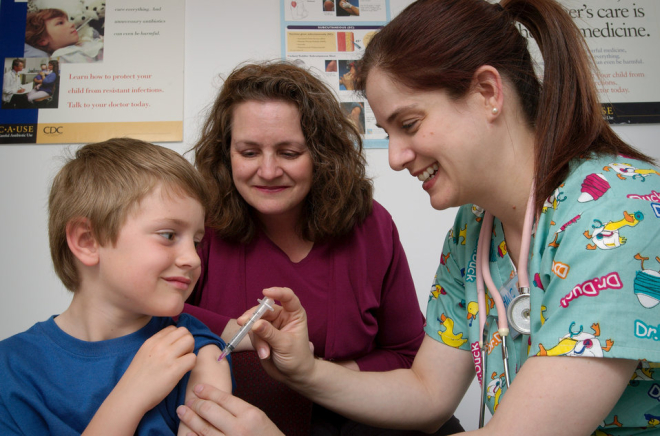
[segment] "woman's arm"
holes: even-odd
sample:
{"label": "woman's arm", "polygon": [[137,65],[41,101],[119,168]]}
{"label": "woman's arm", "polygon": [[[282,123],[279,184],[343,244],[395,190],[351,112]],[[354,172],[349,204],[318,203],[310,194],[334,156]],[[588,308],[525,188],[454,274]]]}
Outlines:
{"label": "woman's arm", "polygon": [[607,358],[549,356],[531,358],[523,365],[492,418],[481,432],[485,435],[533,434],[539,436],[548,436],[560,434],[567,436],[589,436],[601,424],[618,400],[635,370],[637,361]]}
{"label": "woman's arm", "polygon": [[53,73],[46,75],[42,80],[44,84],[54,83],[57,77],[57,73],[53,72]]}
{"label": "woman's arm", "polygon": [[341,414],[368,424],[392,428],[417,428],[428,431],[437,429],[453,414],[475,374],[470,353],[463,350],[453,349],[426,336],[411,368],[385,372],[357,372],[348,370],[332,363],[313,358],[308,346],[305,312],[298,299],[289,288],[269,288],[263,294],[281,302],[282,306],[263,316],[271,322],[258,321],[253,328],[255,346],[262,360],[263,366],[271,376],[286,383],[305,396],[316,402]]}
{"label": "woman's arm", "polygon": [[353,15],[359,15],[359,8],[355,6],[344,0],[340,0],[340,7],[350,14]]}
{"label": "woman's arm", "polygon": [[[254,342],[265,368],[273,377],[283,381],[315,402],[361,422],[388,427],[415,427],[428,431],[438,428],[454,411],[474,376],[473,363],[469,352],[451,348],[426,336],[411,369],[386,372],[354,372],[321,360],[315,360],[305,345],[306,333],[306,315],[293,291],[283,288],[272,288],[264,291],[265,295],[280,301],[283,305],[265,316],[271,323],[261,320],[254,325]],[[476,432],[481,435],[508,435],[515,434],[556,435],[561,424],[561,435],[576,436],[588,436],[602,422],[618,400],[634,372],[637,362],[623,359],[576,357],[544,357],[531,357],[524,365],[499,405],[497,412],[485,428]]]}
{"label": "woman's arm", "polygon": [[386,243],[390,248],[391,256],[387,259],[389,266],[382,280],[380,303],[376,315],[378,330],[375,340],[376,349],[355,360],[362,371],[383,371],[410,367],[425,335],[423,330],[424,324],[424,318],[420,308],[408,262],[395,225],[388,214]]}

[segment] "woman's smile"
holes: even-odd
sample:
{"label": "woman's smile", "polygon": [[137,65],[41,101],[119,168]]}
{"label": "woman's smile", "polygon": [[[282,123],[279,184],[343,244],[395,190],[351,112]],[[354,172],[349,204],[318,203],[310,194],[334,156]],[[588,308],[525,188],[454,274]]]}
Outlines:
{"label": "woman's smile", "polygon": [[261,220],[274,216],[291,215],[295,221],[302,211],[303,202],[311,189],[313,174],[313,164],[301,127],[299,110],[294,104],[281,101],[246,101],[236,106],[233,113],[232,141],[230,150],[233,179],[237,190],[249,205],[255,209]]}

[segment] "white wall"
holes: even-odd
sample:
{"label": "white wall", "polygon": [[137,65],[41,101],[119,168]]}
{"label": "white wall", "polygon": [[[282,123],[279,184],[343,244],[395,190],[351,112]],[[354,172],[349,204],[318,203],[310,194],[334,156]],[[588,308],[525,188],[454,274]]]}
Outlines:
{"label": "white wall", "polygon": [[[0,340],[26,329],[32,325],[64,310],[70,301],[70,296],[52,271],[48,245],[46,208],[49,185],[60,164],[60,157],[68,150],[78,146],[48,145],[1,145],[0,150],[0,275],[3,281],[0,301]],[[186,0],[186,52],[184,113],[185,117],[184,142],[162,144],[181,152],[188,150],[195,141],[205,109],[211,102],[221,82],[217,76],[225,75],[237,64],[244,61],[280,58],[279,0]],[[397,225],[410,263],[421,307],[425,311],[428,293],[438,262],[443,239],[453,220],[454,210],[439,212],[430,207],[428,197],[417,180],[406,173],[396,173],[389,169],[386,150],[367,150],[369,175],[375,178],[375,196],[392,214]],[[650,155],[660,159],[660,150],[654,140],[660,136],[660,127],[656,125],[615,127],[618,133]],[[456,413],[467,429],[475,429],[478,413],[478,385],[474,383]],[[394,17],[410,0],[391,0]]]}

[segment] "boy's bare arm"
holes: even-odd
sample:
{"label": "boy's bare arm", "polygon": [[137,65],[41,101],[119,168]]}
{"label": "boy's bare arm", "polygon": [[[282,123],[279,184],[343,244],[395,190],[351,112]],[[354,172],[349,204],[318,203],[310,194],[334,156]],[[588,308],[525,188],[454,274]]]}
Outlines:
{"label": "boy's bare arm", "polygon": [[[227,359],[217,360],[222,351],[215,345],[207,345],[200,349],[197,356],[197,362],[191,373],[186,390],[185,399],[186,403],[193,398],[197,398],[193,391],[195,385],[202,383],[211,385],[226,392],[231,393],[232,389],[231,377],[229,365]],[[177,435],[184,436],[192,432],[185,424],[181,423]]]}
{"label": "boy's bare arm", "polygon": [[85,430],[82,436],[102,435],[107,436],[133,436],[144,414],[160,403],[169,394],[184,375],[194,367],[197,359],[194,353],[194,338],[185,327],[168,326],[148,339],[139,349],[128,368],[118,383],[101,405]]}

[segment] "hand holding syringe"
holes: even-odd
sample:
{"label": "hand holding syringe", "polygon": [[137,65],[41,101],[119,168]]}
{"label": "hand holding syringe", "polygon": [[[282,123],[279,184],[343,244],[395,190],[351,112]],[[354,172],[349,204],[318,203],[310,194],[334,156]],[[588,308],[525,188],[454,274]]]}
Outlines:
{"label": "hand holding syringe", "polygon": [[258,299],[260,303],[257,309],[247,322],[240,329],[227,345],[218,359],[218,362],[231,353],[249,332],[253,324],[260,319],[267,310],[273,311],[275,309],[271,306],[275,303],[272,299],[268,298]]}

